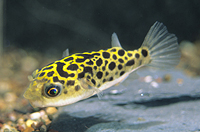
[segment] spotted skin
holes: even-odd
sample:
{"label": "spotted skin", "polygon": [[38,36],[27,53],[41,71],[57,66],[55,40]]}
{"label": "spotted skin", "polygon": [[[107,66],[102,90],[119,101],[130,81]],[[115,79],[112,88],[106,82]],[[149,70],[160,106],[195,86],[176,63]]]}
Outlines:
{"label": "spotted skin", "polygon": [[[142,66],[150,64],[154,64],[154,58],[160,58],[156,56],[151,56],[151,52],[155,52],[148,44],[147,45],[143,44],[140,49],[127,51],[121,47],[116,36],[113,41],[117,44],[116,45],[106,50],[102,50],[90,52],[78,53],[73,54],[51,63],[44,67],[33,72],[31,82],[29,86],[24,95],[25,98],[29,99],[30,103],[35,107],[60,106],[71,104],[83,99],[87,98],[118,83],[122,82],[130,73]],[[170,55],[166,56],[167,57],[175,56],[176,54],[170,52]],[[178,48],[172,50],[178,51]],[[155,29],[152,30],[159,30],[159,28]],[[177,48],[177,43],[174,44]],[[179,56],[177,55],[177,61]],[[162,54],[159,55],[162,56]]]}

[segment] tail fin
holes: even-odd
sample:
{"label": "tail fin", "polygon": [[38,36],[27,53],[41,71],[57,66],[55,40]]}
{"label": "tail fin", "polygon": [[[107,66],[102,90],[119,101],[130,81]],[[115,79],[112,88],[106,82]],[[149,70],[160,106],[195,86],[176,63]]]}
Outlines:
{"label": "tail fin", "polygon": [[147,34],[143,43],[142,46],[147,47],[149,50],[151,59],[151,63],[148,64],[148,66],[152,66],[152,67],[168,69],[169,68],[175,66],[179,63],[180,57],[180,53],[178,44],[177,39],[177,37],[173,34],[168,33],[166,26],[165,27],[162,23],[156,22],[155,22],[153,26],[152,26]]}

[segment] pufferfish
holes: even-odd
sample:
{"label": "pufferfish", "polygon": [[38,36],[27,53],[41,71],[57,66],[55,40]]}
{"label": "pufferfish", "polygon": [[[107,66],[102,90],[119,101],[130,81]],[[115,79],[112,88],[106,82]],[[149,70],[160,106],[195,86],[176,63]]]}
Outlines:
{"label": "pufferfish", "polygon": [[24,97],[29,100],[33,107],[44,107],[53,106],[57,107],[71,104],[76,102],[90,97],[96,94],[100,96],[102,91],[114,85],[118,84],[127,78],[129,74],[144,66],[150,66],[164,69],[172,67],[177,65],[180,59],[180,54],[177,39],[177,37],[173,34],[168,33],[166,26],[159,22],[155,22],[148,32],[141,47],[135,50],[129,50],[127,51],[123,49],[115,32],[112,34],[111,41],[112,48],[96,51],[80,53],[69,55],[68,50],[65,53],[65,57],[64,57],[49,64],[40,69],[35,70],[32,75],[30,84],[28,88],[24,94]]}

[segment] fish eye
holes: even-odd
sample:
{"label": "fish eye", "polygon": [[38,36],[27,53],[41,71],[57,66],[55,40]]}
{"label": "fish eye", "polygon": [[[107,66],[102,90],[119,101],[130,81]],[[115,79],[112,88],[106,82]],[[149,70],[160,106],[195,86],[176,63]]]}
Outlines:
{"label": "fish eye", "polygon": [[46,85],[45,87],[45,91],[44,91],[47,96],[50,97],[55,97],[59,95],[60,95],[62,87],[62,85],[60,84],[49,84],[51,85]]}

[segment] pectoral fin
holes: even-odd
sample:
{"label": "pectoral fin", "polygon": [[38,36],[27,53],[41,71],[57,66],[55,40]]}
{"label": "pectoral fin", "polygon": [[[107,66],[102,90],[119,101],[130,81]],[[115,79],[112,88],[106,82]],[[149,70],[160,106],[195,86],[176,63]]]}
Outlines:
{"label": "pectoral fin", "polygon": [[83,78],[79,80],[80,82],[80,86],[81,84],[82,88],[90,90],[93,92],[93,95],[97,94],[97,95],[100,100],[103,94],[103,92],[99,89],[94,86],[94,84],[87,79],[85,78]]}

